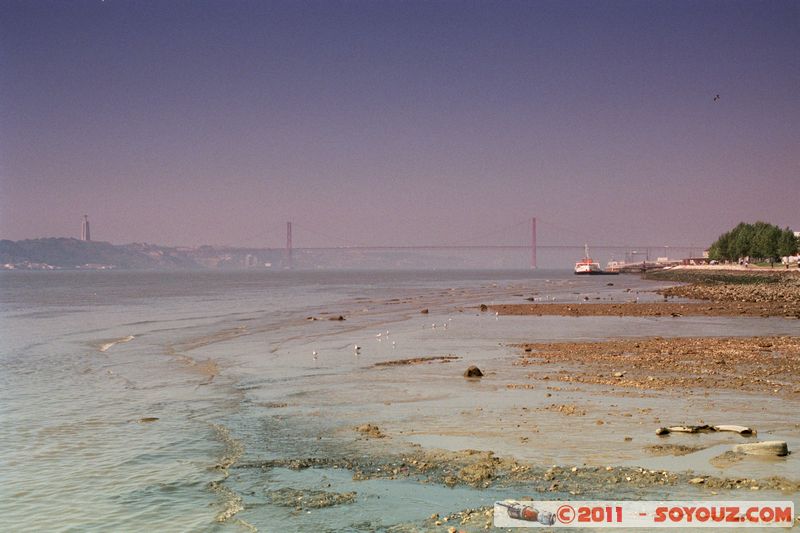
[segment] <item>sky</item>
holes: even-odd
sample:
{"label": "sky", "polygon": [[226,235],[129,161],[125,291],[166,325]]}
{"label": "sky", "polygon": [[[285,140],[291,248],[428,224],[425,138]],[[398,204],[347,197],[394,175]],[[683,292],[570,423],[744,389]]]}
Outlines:
{"label": "sky", "polygon": [[89,214],[94,240],[182,245],[283,246],[287,220],[294,223],[294,246],[469,244],[524,244],[529,241],[529,218],[537,217],[540,244],[591,244],[706,245],[740,221],[762,220],[800,230],[800,3],[793,1],[407,1],[3,0],[0,4],[0,238],[79,237],[83,214]]}

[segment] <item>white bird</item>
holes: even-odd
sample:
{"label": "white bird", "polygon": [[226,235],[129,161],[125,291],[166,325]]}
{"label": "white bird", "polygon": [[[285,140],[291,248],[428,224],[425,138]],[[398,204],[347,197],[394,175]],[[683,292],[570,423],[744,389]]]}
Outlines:
{"label": "white bird", "polygon": [[392,347],[394,348],[396,346],[396,342],[394,341],[392,341]]}
{"label": "white bird", "polygon": [[377,336],[375,337],[379,338],[383,335],[380,333],[379,333],[375,335]]}
{"label": "white bird", "polygon": [[361,347],[359,345],[355,344],[354,346],[354,350],[356,353],[360,351]]}
{"label": "white bird", "polygon": [[312,353],[314,361],[315,360],[317,360],[318,353],[317,351],[313,351]]}

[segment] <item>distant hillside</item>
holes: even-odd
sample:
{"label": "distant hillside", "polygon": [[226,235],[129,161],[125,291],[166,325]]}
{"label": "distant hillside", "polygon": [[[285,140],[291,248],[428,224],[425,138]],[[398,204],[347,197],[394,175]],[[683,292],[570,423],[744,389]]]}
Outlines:
{"label": "distant hillside", "polygon": [[26,265],[31,264],[43,264],[61,268],[78,268],[86,265],[103,266],[124,269],[192,268],[197,268],[198,264],[186,254],[173,249],[143,244],[115,245],[105,242],[83,241],[72,238],[43,238],[18,241],[0,240],[0,264]]}

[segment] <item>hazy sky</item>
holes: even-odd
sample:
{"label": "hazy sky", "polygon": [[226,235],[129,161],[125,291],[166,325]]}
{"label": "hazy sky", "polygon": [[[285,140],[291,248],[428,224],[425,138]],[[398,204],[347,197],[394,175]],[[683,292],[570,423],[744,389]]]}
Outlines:
{"label": "hazy sky", "polygon": [[282,246],[286,220],[295,221],[295,246],[334,244],[432,244],[474,241],[524,244],[528,240],[526,218],[538,216],[540,243],[706,244],[739,221],[765,220],[800,230],[800,1],[709,1],[316,1],[75,1],[3,0],[0,4],[0,239],[79,235],[82,214],[89,213],[95,240],[191,245],[204,243],[261,246]]}

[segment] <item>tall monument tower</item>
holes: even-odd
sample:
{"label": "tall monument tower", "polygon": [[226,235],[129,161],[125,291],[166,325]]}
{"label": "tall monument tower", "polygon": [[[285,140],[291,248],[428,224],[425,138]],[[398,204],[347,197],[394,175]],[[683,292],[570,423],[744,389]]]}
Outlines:
{"label": "tall monument tower", "polygon": [[84,215],[84,219],[82,223],[81,240],[84,241],[91,241],[90,230],[90,224],[88,219],[88,215]]}

